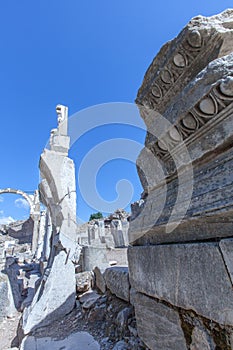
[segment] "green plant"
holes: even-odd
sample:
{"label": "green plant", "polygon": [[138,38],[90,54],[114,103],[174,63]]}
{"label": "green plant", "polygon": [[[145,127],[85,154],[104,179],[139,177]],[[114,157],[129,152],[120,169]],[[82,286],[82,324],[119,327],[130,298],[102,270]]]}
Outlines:
{"label": "green plant", "polygon": [[89,221],[97,219],[99,219],[103,218],[103,216],[101,212],[96,212],[98,213],[94,213],[90,215]]}

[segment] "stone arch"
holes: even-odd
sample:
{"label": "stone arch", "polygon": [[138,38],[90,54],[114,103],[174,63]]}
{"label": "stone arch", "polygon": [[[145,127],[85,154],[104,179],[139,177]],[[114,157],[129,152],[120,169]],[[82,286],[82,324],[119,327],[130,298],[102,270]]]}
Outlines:
{"label": "stone arch", "polygon": [[18,189],[6,188],[4,189],[0,189],[0,194],[8,193],[13,194],[17,194],[22,196],[28,203],[30,207],[30,215],[32,215],[34,213],[35,209],[34,199],[34,195],[29,195],[23,191]]}

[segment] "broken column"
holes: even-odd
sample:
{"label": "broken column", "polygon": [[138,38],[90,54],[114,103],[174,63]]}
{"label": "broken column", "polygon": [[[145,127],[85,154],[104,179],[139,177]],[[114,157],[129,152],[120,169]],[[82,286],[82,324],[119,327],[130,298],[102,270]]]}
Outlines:
{"label": "broken column", "polygon": [[47,208],[52,227],[51,236],[49,232],[44,235],[45,245],[45,259],[49,252],[48,264],[44,274],[43,279],[30,307],[24,311],[23,320],[23,329],[25,334],[27,334],[36,328],[47,325],[70,312],[74,306],[75,302],[75,272],[72,260],[77,259],[78,251],[76,245],[76,193],[75,172],[74,163],[68,156],[70,138],[67,134],[68,120],[68,111],[67,107],[59,105],[56,110],[58,115],[58,128],[52,130],[50,140],[50,149],[44,149],[40,161],[40,170],[42,180],[40,186],[40,197],[42,202]]}
{"label": "broken column", "polygon": [[[146,74],[136,100],[148,131],[144,147],[137,161],[138,171],[144,191],[139,205],[135,205],[129,230],[129,239],[131,246],[128,251],[130,277],[132,299],[135,305],[139,334],[149,348],[171,349],[170,341],[175,338],[172,349],[195,349],[204,341],[207,349],[212,349],[214,344],[220,349],[230,348],[230,341],[233,331],[232,248],[232,231],[233,201],[232,191],[233,145],[233,10],[227,10],[221,14],[208,18],[200,16],[193,18],[176,38],[164,46],[153,61]],[[203,341],[199,340],[197,334],[201,335]],[[155,327],[148,332],[152,323]]]}

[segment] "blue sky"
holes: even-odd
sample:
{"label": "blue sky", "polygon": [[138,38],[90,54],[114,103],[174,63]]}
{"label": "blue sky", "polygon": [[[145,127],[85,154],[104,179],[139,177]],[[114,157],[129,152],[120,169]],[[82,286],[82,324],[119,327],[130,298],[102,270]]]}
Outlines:
{"label": "blue sky", "polygon": [[[176,36],[187,22],[197,14],[212,15],[232,6],[232,1],[224,0],[189,1],[173,0],[162,1],[146,0],[111,1],[43,0],[36,1],[26,0],[1,1],[0,9],[1,17],[0,26],[1,40],[0,71],[1,83],[0,87],[1,105],[1,134],[0,141],[1,157],[0,188],[11,187],[29,191],[37,188],[39,179],[38,163],[40,155],[49,137],[50,129],[56,127],[56,119],[55,106],[59,103],[69,106],[69,116],[87,107],[104,103],[115,102],[133,103],[145,72],[153,58],[164,43]],[[84,135],[73,145],[70,154],[75,161],[77,169],[85,154],[96,145],[110,138],[128,138],[143,144],[144,132],[138,128],[122,125],[105,125],[94,129]],[[110,201],[116,197],[115,185],[119,179],[126,178],[131,182],[134,189],[133,200],[139,199],[142,190],[133,163],[126,160],[114,160],[105,165],[97,175],[97,188],[101,196]],[[9,216],[18,219],[28,215],[28,211],[23,207],[19,208],[14,204],[18,197],[11,195],[2,195],[0,205],[0,218]],[[78,191],[78,216],[85,221],[94,210],[88,207]],[[135,118],[139,118],[136,113]]]}

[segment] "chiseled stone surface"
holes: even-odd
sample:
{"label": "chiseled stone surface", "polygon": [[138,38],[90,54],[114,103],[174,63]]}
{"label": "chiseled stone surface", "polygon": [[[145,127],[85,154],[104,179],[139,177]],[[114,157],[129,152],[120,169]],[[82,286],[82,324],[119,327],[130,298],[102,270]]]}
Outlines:
{"label": "chiseled stone surface", "polygon": [[173,305],[189,310],[193,310],[198,314],[223,325],[228,325],[233,326],[233,294],[232,285],[221,254],[218,244],[212,243],[201,243],[197,244],[180,244],[153,246],[132,247],[128,249],[130,280],[131,286],[139,292],[168,302]]}
{"label": "chiseled stone surface", "polygon": [[233,9],[228,9],[222,13],[211,17],[198,16],[193,18],[180,33],[177,37],[163,46],[151,64],[146,73],[141,87],[139,90],[136,102],[137,104],[147,106],[160,112],[163,113],[172,100],[202,69],[206,67],[208,63],[219,57],[222,57],[232,52],[233,36],[233,26],[232,22],[233,14]]}
{"label": "chiseled stone surface", "polygon": [[36,328],[39,327],[45,326],[57,319],[69,313],[73,308],[75,304],[76,290],[76,283],[73,263],[67,258],[67,254],[62,250],[55,258],[49,275],[46,283],[43,280],[35,295],[32,303],[30,307],[25,309],[23,315],[23,330],[25,334],[27,334]]}
{"label": "chiseled stone surface", "polygon": [[189,348],[187,348],[179,316],[177,312],[170,308],[145,295],[138,293],[134,295],[135,310],[137,321],[137,328],[139,336],[148,347],[153,350],[185,350]]}
{"label": "chiseled stone surface", "polygon": [[[133,214],[129,229],[129,243],[137,245],[165,243],[230,236],[229,217],[231,220],[233,203],[231,189],[232,149],[231,142],[233,134],[233,79],[232,75],[233,63],[232,45],[228,45],[233,39],[233,9],[208,18],[202,16],[194,17],[175,39],[165,45],[155,58],[146,73],[142,86],[139,90],[136,102],[139,107],[141,116],[146,124],[148,132],[145,143],[145,147],[141,152],[137,161],[138,172],[144,191],[142,197],[144,204],[137,215]],[[191,219],[193,224],[186,240],[183,234],[186,223]],[[204,217],[205,230],[198,230],[195,238],[195,227],[203,224]],[[215,223],[218,227],[211,223],[211,218],[216,215]],[[222,212],[224,220],[218,219]],[[224,225],[220,227],[222,220]]]}
{"label": "chiseled stone surface", "polygon": [[129,277],[128,267],[118,266],[114,266],[106,269],[104,273],[104,278],[108,289],[119,298],[125,300],[125,301],[129,301],[129,294],[130,290]]}
{"label": "chiseled stone surface", "polygon": [[0,322],[3,318],[8,317],[12,317],[17,311],[14,304],[14,300],[13,296],[10,282],[8,276],[5,274],[0,272]]}
{"label": "chiseled stone surface", "polygon": [[96,266],[93,271],[95,275],[95,283],[97,288],[103,293],[105,293],[106,289],[106,285],[105,280],[103,274],[105,270],[103,268],[102,270],[97,266]]}
{"label": "chiseled stone surface", "polygon": [[49,210],[53,229],[51,246],[52,256],[55,256],[55,248],[59,242],[69,253],[69,259],[73,258],[76,252],[76,233],[77,228],[76,219],[76,192],[75,169],[73,160],[68,157],[70,138],[68,135],[68,108],[59,104],[56,109],[58,117],[58,128],[51,130],[50,141],[50,149],[44,149],[43,153],[41,154],[39,166],[42,180],[40,184],[40,197],[42,202]]}
{"label": "chiseled stone surface", "polygon": [[233,239],[223,239],[225,240],[221,240],[219,245],[228,271],[229,275],[231,279],[232,285],[233,283]]}

